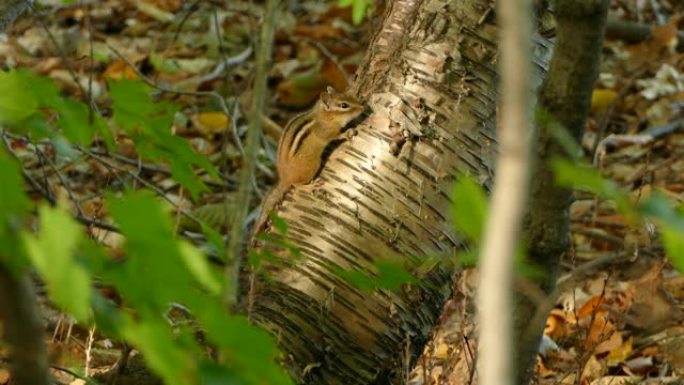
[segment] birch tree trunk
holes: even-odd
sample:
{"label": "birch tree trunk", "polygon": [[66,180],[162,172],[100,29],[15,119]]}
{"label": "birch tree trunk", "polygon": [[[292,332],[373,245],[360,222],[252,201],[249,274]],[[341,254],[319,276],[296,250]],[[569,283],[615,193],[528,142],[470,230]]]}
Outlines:
{"label": "birch tree trunk", "polygon": [[[258,274],[250,288],[250,317],[276,335],[285,354],[286,364],[297,381],[308,384],[359,384],[403,382],[413,359],[421,351],[451,291],[454,271],[450,264],[431,263],[429,257],[439,256],[453,261],[462,246],[448,221],[451,187],[458,175],[471,174],[486,188],[491,183],[496,145],[495,130],[497,102],[497,28],[493,0],[405,0],[388,2],[380,29],[373,38],[352,90],[366,100],[373,112],[357,127],[358,135],[338,147],[328,159],[313,193],[308,185],[292,189],[276,214],[288,223],[287,242],[301,249],[301,256],[293,259],[287,250],[269,250],[273,253],[265,278]],[[382,290],[365,292],[339,277],[338,269],[358,271],[374,276],[374,258],[393,258],[428,284],[420,287],[409,286],[395,293]],[[551,46],[541,37],[534,37],[535,85],[545,69]]]}

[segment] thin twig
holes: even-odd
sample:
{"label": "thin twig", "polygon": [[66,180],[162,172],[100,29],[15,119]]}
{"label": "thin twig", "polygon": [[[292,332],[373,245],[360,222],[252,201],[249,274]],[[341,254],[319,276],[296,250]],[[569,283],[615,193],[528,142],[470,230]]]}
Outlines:
{"label": "thin twig", "polygon": [[243,167],[240,176],[240,184],[235,201],[237,206],[231,231],[228,252],[229,263],[226,264],[224,302],[232,310],[237,303],[238,287],[244,232],[244,224],[248,211],[252,182],[254,178],[255,165],[257,158],[256,154],[260,132],[260,122],[266,96],[267,65],[270,60],[276,9],[276,0],[266,0],[264,16],[255,64],[255,76],[252,101]]}
{"label": "thin twig", "polygon": [[[80,82],[78,77],[72,65],[71,60],[68,59],[64,51],[52,32],[44,21],[42,17],[37,17],[38,22],[47,34],[56,51],[76,86],[80,91],[84,98],[86,98],[90,108],[99,113],[99,110],[91,96],[84,88]],[[30,8],[33,13],[36,14],[36,10],[31,3]]]}
{"label": "thin twig", "polygon": [[155,185],[149,182],[135,173],[124,167],[121,167],[111,162],[104,158],[99,156],[87,149],[78,146],[75,148],[104,165],[110,168],[126,173],[132,177],[137,181],[146,187],[152,190],[165,200],[171,204],[185,216],[197,223],[201,225],[201,221],[193,215],[180,207],[178,203],[175,202],[167,196],[165,192]]}
{"label": "thin twig", "polygon": [[[312,45],[317,49],[328,59],[336,66],[338,70],[343,76],[346,82],[347,88],[351,82],[351,78],[339,61],[324,45],[319,42],[307,37],[297,37],[295,36],[291,38],[295,41],[300,40]],[[337,91],[343,91],[342,89]]]}
{"label": "thin twig", "polygon": [[182,30],[185,24],[192,14],[198,10],[198,5],[203,0],[196,0],[188,7],[188,11],[184,15],[179,24],[175,32],[170,45],[172,45],[177,41]]}
{"label": "thin twig", "polygon": [[[230,120],[231,118],[231,114],[223,97],[216,92],[204,91],[184,91],[176,90],[163,86],[157,84],[142,73],[131,61],[110,45],[108,47],[122,60],[132,69],[141,80],[150,86],[163,92],[171,93],[180,95],[184,95],[201,97],[208,96],[212,97],[218,101],[225,116]],[[235,143],[244,159],[245,155],[245,150],[241,142],[237,133],[236,122],[233,120],[233,131]],[[251,182],[255,189],[257,185],[255,177],[253,175]]]}
{"label": "thin twig", "polygon": [[67,194],[73,203],[77,211],[78,215],[85,216],[79,200],[75,196],[71,188],[70,183],[66,179],[58,168],[52,160],[36,145],[36,152],[40,157],[46,161],[48,165],[54,172],[67,193]]}
{"label": "thin twig", "polygon": [[[144,171],[160,173],[168,175],[172,175],[172,171],[168,168],[163,166],[143,162],[139,159],[134,159],[115,153],[93,149],[91,150],[94,154],[105,157],[109,157],[120,162],[133,165]],[[224,188],[235,187],[237,183],[234,178],[221,174],[221,179],[227,183],[220,183],[210,179],[201,180],[205,184],[219,188]],[[177,183],[166,188],[166,190],[172,189],[180,185]],[[198,176],[204,174],[201,171]]]}
{"label": "thin twig", "polygon": [[[48,189],[43,186],[21,166],[21,171],[23,178],[30,184],[32,188],[47,200],[49,204],[53,206],[57,205],[57,200]],[[81,223],[90,226],[94,226],[106,230],[119,233],[119,229],[114,225],[92,218],[91,218],[79,213],[74,216],[75,219]],[[16,153],[12,148],[9,139],[11,135],[3,130],[0,133],[4,144],[11,156],[17,160],[21,165],[20,159]],[[19,138],[22,140],[29,141],[25,138]]]}
{"label": "thin twig", "polygon": [[92,355],[92,348],[94,340],[94,334],[97,326],[93,326],[89,328],[85,351],[86,355],[85,360],[85,366],[84,371],[86,376],[89,376],[89,372],[91,367]]}
{"label": "thin twig", "polygon": [[189,78],[178,82],[176,86],[181,87],[189,85],[196,85],[211,81],[219,77],[229,68],[245,62],[252,54],[253,50],[251,46],[248,46],[241,52],[231,57],[227,57],[223,56],[221,62],[208,74]]}
{"label": "thin twig", "polygon": [[632,88],[636,82],[646,70],[646,67],[642,67],[634,72],[625,85],[618,93],[614,99],[610,104],[601,118],[599,125],[599,129],[593,144],[591,152],[594,164],[596,167],[597,162],[599,147],[602,141],[609,122],[612,116],[618,102],[622,100]]}
{"label": "thin twig", "polygon": [[603,266],[627,260],[628,258],[634,254],[626,251],[622,251],[618,252],[612,252],[582,264],[573,269],[573,270],[557,279],[558,292],[563,290],[575,279],[587,273],[595,270]]}
{"label": "thin twig", "polygon": [[669,123],[663,126],[659,126],[648,129],[636,135],[617,135],[613,134],[609,135],[600,141],[596,147],[593,160],[594,166],[597,166],[599,161],[605,154],[608,148],[617,148],[635,144],[642,145],[650,143],[654,141],[679,130],[684,129],[684,120],[680,119]]}
{"label": "thin twig", "polygon": [[[219,93],[208,91],[187,91],[177,90],[157,84],[148,77],[143,74],[132,62],[111,45],[107,47],[114,52],[117,56],[129,66],[144,83],[160,91],[180,95],[184,95],[200,97],[212,97],[218,102],[227,118],[230,118],[230,111],[223,97]],[[244,156],[244,151],[239,144],[238,146],[241,150]]]}

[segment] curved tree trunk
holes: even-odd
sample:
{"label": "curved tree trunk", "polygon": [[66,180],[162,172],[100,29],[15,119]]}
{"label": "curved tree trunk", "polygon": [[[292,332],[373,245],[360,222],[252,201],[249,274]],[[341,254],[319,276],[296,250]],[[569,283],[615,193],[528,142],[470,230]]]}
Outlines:
{"label": "curved tree trunk", "polygon": [[[250,316],[258,324],[272,331],[279,339],[289,370],[301,384],[360,384],[398,382],[406,375],[411,360],[421,351],[451,291],[453,269],[447,264],[430,264],[427,257],[439,256],[453,260],[461,246],[448,221],[450,190],[455,179],[466,172],[475,176],[487,188],[492,178],[495,149],[497,28],[495,24],[494,2],[482,0],[389,1],[381,28],[375,35],[352,90],[365,99],[373,112],[357,129],[358,135],[338,147],[327,161],[314,192],[307,186],[293,188],[276,213],[288,223],[287,242],[301,249],[301,255],[293,259],[287,250],[273,250],[266,277],[257,276],[250,289]],[[397,292],[378,290],[368,294],[339,277],[338,269],[360,271],[373,276],[375,258],[393,258],[429,284],[421,287],[411,286]],[[538,37],[535,43],[536,78],[544,71],[550,51],[545,40]],[[409,135],[403,144],[402,135]]]}

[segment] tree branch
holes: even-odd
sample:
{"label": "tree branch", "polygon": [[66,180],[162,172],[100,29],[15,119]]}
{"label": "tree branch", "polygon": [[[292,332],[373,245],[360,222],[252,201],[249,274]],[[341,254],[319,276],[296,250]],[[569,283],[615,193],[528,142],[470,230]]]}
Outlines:
{"label": "tree branch", "polygon": [[252,105],[251,104],[249,124],[244,154],[244,162],[240,177],[240,186],[237,192],[235,200],[237,203],[228,248],[228,254],[229,261],[226,265],[225,274],[225,284],[224,301],[230,308],[234,308],[237,303],[240,262],[242,256],[245,225],[255,167],[257,160],[257,150],[262,112],[266,96],[266,86],[268,66],[271,56],[271,52],[277,0],[266,0],[263,22],[256,56]]}
{"label": "tree branch", "polygon": [[[569,227],[569,207],[572,197],[572,190],[556,186],[550,160],[557,157],[573,157],[579,154],[566,154],[560,144],[552,137],[552,127],[561,126],[578,142],[582,136],[600,60],[609,0],[562,0],[555,3],[554,12],[557,23],[557,42],[547,76],[539,91],[537,111],[537,126],[539,137],[537,144],[537,160],[532,176],[531,193],[525,225],[525,238],[529,245],[529,262],[547,272],[546,276],[536,282],[545,293],[553,293],[560,259],[570,246]],[[544,325],[545,316],[533,317],[536,322],[530,322],[530,315],[544,311],[535,301],[518,292],[516,307],[516,329],[518,333],[518,367],[517,384],[526,384],[531,374],[531,368]]]}
{"label": "tree branch", "polygon": [[4,265],[0,262],[0,318],[3,322],[4,338],[10,348],[13,383],[17,385],[52,385],[52,380],[50,375],[46,347],[44,341],[44,331],[34,291],[30,280],[26,274],[18,278]]}

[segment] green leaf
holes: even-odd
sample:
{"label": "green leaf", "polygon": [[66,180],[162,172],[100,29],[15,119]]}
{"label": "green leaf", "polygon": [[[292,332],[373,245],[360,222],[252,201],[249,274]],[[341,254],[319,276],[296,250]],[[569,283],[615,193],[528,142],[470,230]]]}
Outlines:
{"label": "green leaf", "polygon": [[352,7],[352,22],[356,25],[360,24],[363,19],[364,15],[365,15],[366,9],[370,4],[367,0],[354,0]]}
{"label": "green leaf", "polygon": [[0,150],[0,187],[0,220],[0,259],[9,256],[17,256],[19,253],[20,243],[18,239],[19,232],[23,225],[22,221],[25,214],[29,207],[29,202],[24,192],[24,183],[18,163],[7,155],[4,150]]}
{"label": "green leaf", "polygon": [[193,198],[197,198],[200,192],[206,190],[204,183],[196,177],[193,167],[197,166],[202,168],[214,178],[218,178],[218,172],[205,157],[195,152],[185,139],[172,135],[171,128],[175,113],[178,107],[170,103],[153,101],[149,94],[150,88],[140,81],[123,80],[110,83],[110,90],[113,100],[114,121],[125,129],[134,141],[136,148],[143,158],[154,160],[164,160],[169,163],[174,179],[181,183],[190,193]]}
{"label": "green leaf", "polygon": [[378,270],[379,276],[376,281],[376,285],[378,288],[396,291],[400,289],[403,284],[413,284],[417,285],[421,283],[420,281],[404,268],[400,262],[398,262],[387,260],[377,260],[375,264]]}
{"label": "green leaf", "polygon": [[193,352],[181,348],[170,330],[168,325],[161,320],[144,319],[144,321],[129,325],[123,330],[123,334],[126,339],[134,343],[135,347],[143,353],[147,365],[151,368],[163,379],[165,384],[174,385],[196,384]]}
{"label": "green leaf", "polygon": [[225,243],[220,233],[209,226],[208,226],[203,223],[202,226],[202,232],[208,242],[214,253],[215,253],[219,260],[223,261],[227,261],[227,252]]}
{"label": "green leaf", "polygon": [[421,284],[421,281],[404,268],[402,262],[385,259],[376,259],[374,263],[376,270],[375,277],[370,277],[358,270],[346,270],[334,268],[336,274],[364,291],[371,291],[375,289],[384,289],[394,291],[398,291],[404,284]]}
{"label": "green leaf", "polygon": [[352,6],[352,22],[356,25],[360,24],[364,17],[366,13],[366,11],[372,4],[371,0],[338,0],[338,6],[342,8]]}
{"label": "green leaf", "polygon": [[185,242],[181,242],[180,245],[180,254],[188,269],[199,283],[213,295],[218,296],[222,290],[222,281],[219,275],[215,274],[208,262],[206,257],[196,248]]}
{"label": "green leaf", "polygon": [[451,210],[451,217],[457,231],[465,236],[470,240],[478,243],[482,238],[487,216],[488,206],[487,197],[482,187],[476,184],[472,178],[468,176],[464,176],[457,181],[453,188],[451,196],[452,203]]}
{"label": "green leaf", "polygon": [[219,302],[203,301],[203,303],[194,303],[193,307],[209,341],[221,349],[221,354],[232,369],[236,371],[245,382],[255,384],[292,385],[292,381],[282,368],[274,361],[280,356],[273,337],[263,330],[249,323],[246,318],[230,316]]}
{"label": "green leaf", "polygon": [[178,242],[174,237],[172,222],[170,217],[163,209],[157,199],[142,190],[137,192],[127,192],[120,200],[110,195],[107,200],[112,216],[127,240],[124,246],[127,256],[126,264],[116,267],[107,275],[117,286],[133,305],[155,312],[161,312],[171,302],[177,301],[189,295],[193,286],[192,274],[185,268],[185,262]]}
{"label": "green leaf", "polygon": [[362,290],[367,292],[371,292],[375,287],[375,280],[369,277],[365,274],[360,271],[356,270],[352,270],[334,269],[335,274]]}
{"label": "green leaf", "polygon": [[662,231],[663,242],[667,256],[672,262],[674,266],[680,273],[684,273],[684,231],[669,226],[665,226]]}
{"label": "green leaf", "polygon": [[23,72],[14,70],[9,72],[4,72],[0,71],[0,123],[8,123],[17,122],[25,119],[37,112],[39,103],[38,99],[32,90],[31,86]]}
{"label": "green leaf", "polygon": [[45,138],[51,138],[54,134],[54,127],[51,127],[46,117],[42,114],[35,114],[13,126],[13,131],[19,134],[25,135],[29,134],[33,141],[38,141]]}
{"label": "green leaf", "polygon": [[284,236],[287,235],[288,227],[287,222],[282,218],[273,213],[272,213],[268,215],[270,219],[273,227],[275,228],[278,233]]}
{"label": "green leaf", "polygon": [[88,320],[91,292],[88,273],[84,267],[75,260],[74,253],[77,245],[82,238],[81,227],[61,208],[52,208],[47,205],[43,205],[39,208],[40,222],[40,233],[38,237],[25,234],[23,238],[25,247],[30,258],[37,270],[45,279],[51,298],[81,322]]}
{"label": "green leaf", "polygon": [[614,182],[604,177],[595,169],[590,165],[583,163],[576,164],[564,159],[557,158],[552,160],[552,166],[554,170],[556,181],[560,186],[569,187],[588,191],[607,199],[613,200],[616,204],[618,208],[628,219],[633,221],[637,216],[625,192],[618,187]]}
{"label": "green leaf", "polygon": [[12,222],[18,220],[23,216],[29,205],[28,200],[23,190],[24,184],[21,173],[21,169],[17,161],[11,158],[2,150],[0,153],[0,185],[3,185],[0,189],[0,229]]}
{"label": "green leaf", "polygon": [[150,53],[150,62],[154,68],[160,72],[165,73],[169,73],[171,74],[179,72],[181,69],[178,64],[178,63],[173,60],[164,58],[165,57],[154,52]]}
{"label": "green leaf", "polygon": [[538,125],[548,130],[551,135],[554,139],[563,149],[566,155],[575,161],[579,160],[583,152],[581,147],[567,129],[545,111],[538,108],[536,112],[536,118]]}
{"label": "green leaf", "polygon": [[199,371],[201,379],[200,383],[203,385],[240,385],[244,383],[238,374],[226,367],[210,361],[204,361],[200,364]]}
{"label": "green leaf", "polygon": [[465,249],[467,250],[460,251],[457,256],[457,262],[459,267],[464,268],[473,267],[477,266],[479,259],[479,249]]}
{"label": "green leaf", "polygon": [[672,229],[677,231],[684,232],[684,213],[681,209],[677,209],[663,194],[656,191],[656,192],[639,206],[640,212],[645,215],[658,220]]}
{"label": "green leaf", "polygon": [[27,70],[19,70],[18,72],[25,82],[36,97],[40,106],[43,107],[54,108],[62,99],[60,95],[60,89],[54,81],[46,77],[40,76]]}
{"label": "green leaf", "polygon": [[95,133],[95,127],[88,122],[89,118],[89,112],[87,107],[82,103],[72,100],[65,100],[56,107],[59,114],[59,124],[63,130],[64,136],[72,142],[85,146],[90,145]]}
{"label": "green leaf", "polygon": [[112,107],[114,114],[114,121],[125,129],[130,134],[141,127],[147,119],[156,113],[164,113],[151,102],[150,91],[149,87],[140,81],[123,79],[117,82],[109,82],[110,93],[113,102]]}

